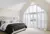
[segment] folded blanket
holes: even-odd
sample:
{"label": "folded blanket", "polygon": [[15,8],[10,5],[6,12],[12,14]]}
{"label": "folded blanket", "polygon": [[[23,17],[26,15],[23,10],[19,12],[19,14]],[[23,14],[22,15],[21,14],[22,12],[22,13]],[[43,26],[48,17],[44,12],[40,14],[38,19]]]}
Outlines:
{"label": "folded blanket", "polygon": [[10,24],[16,24],[14,23],[5,23],[1,25],[0,30],[5,31],[7,26]]}

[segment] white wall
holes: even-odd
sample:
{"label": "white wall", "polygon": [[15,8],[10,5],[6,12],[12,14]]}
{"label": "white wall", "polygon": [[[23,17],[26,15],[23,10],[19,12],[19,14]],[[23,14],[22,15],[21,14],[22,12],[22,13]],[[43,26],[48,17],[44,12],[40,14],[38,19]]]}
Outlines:
{"label": "white wall", "polygon": [[9,17],[18,16],[19,12],[15,10],[9,9],[2,9],[4,10],[0,11],[0,16],[4,16]]}
{"label": "white wall", "polygon": [[[46,0],[34,0],[31,2],[36,2],[34,3],[44,9],[47,13],[47,18],[48,16],[47,23],[47,30],[50,30],[50,7],[49,9],[50,5],[46,2],[44,1]],[[20,15],[21,19],[19,20],[22,20],[23,16],[23,15],[25,11],[29,6],[30,5],[29,2],[23,7],[25,9],[22,9]]]}
{"label": "white wall", "polygon": [[13,18],[15,17],[17,21],[18,20],[19,20],[20,11],[23,6],[25,3],[19,3],[21,4],[17,4],[12,6],[8,8],[0,8],[0,19],[2,16],[6,19],[4,20],[9,20],[9,21]]}
{"label": "white wall", "polygon": [[12,6],[18,4],[25,2],[27,2],[27,0],[0,0],[0,8],[7,8]]}
{"label": "white wall", "polygon": [[0,8],[0,16],[12,17],[18,17],[19,16],[19,12],[21,8],[22,8],[25,3],[19,3],[21,4],[17,4],[9,8]]}

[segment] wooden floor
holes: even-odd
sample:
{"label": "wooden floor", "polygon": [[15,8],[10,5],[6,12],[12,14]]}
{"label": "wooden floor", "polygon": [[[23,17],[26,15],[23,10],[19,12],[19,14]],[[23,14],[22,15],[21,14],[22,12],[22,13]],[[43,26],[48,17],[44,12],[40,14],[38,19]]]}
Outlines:
{"label": "wooden floor", "polygon": [[0,34],[7,34],[4,32],[0,32]]}

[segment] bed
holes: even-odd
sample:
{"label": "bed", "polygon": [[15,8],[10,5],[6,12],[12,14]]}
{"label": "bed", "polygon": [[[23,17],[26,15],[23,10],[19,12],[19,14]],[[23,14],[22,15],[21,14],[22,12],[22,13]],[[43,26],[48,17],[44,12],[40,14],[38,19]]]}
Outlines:
{"label": "bed", "polygon": [[9,24],[6,28],[5,32],[9,34],[15,34],[26,30],[27,26],[23,23],[15,23],[13,24]]}

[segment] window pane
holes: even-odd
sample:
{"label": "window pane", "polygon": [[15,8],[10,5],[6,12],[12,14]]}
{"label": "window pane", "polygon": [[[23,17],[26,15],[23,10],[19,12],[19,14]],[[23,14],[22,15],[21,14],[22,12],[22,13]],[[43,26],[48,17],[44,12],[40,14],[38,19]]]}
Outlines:
{"label": "window pane", "polygon": [[36,5],[33,5],[32,10],[33,8],[33,12],[36,12]]}
{"label": "window pane", "polygon": [[46,23],[45,25],[46,21],[46,17],[47,19],[46,14],[42,8],[36,5],[31,5],[26,11],[25,13],[26,17],[25,18],[26,22],[29,27],[33,27],[36,28],[37,27],[41,29],[45,27]]}
{"label": "window pane", "polygon": [[42,11],[40,7],[38,5],[37,7],[37,12],[41,12]]}
{"label": "window pane", "polygon": [[42,16],[40,12],[38,15],[38,28],[42,28],[42,20],[41,22]]}
{"label": "window pane", "polygon": [[30,12],[31,14],[33,11],[32,7],[34,6],[30,6],[30,10],[29,8]]}

